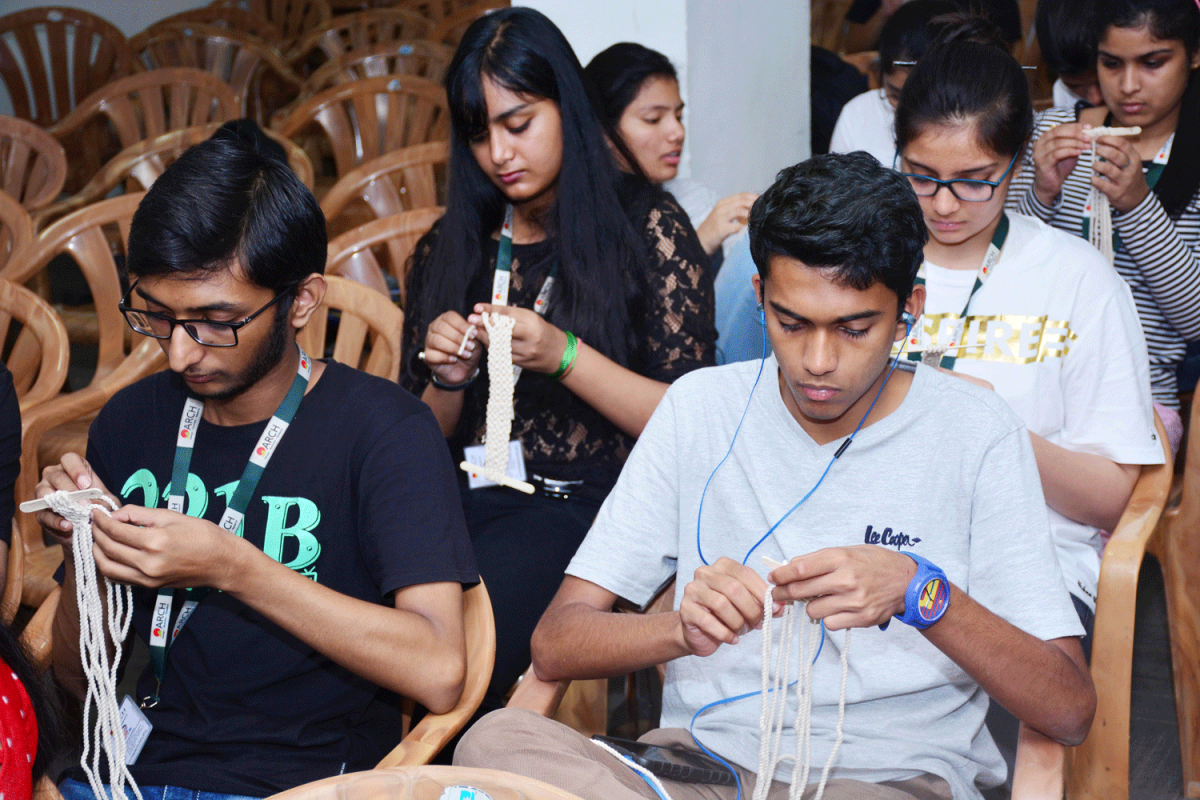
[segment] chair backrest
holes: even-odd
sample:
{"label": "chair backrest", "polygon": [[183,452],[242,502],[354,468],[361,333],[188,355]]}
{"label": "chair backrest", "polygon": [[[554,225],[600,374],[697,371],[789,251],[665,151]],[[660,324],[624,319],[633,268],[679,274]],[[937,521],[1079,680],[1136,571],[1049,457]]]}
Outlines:
{"label": "chair backrest", "polygon": [[[276,110],[299,94],[302,83],[275,49],[253,36],[232,29],[192,22],[178,22],[157,25],[129,41],[135,57],[135,67],[141,70],[151,70],[175,67],[188,67],[208,71],[235,90],[241,100],[240,113],[264,122]],[[264,79],[271,83],[271,91],[264,98],[263,87]]]}
{"label": "chair backrest", "polygon": [[416,77],[397,78],[384,76],[334,86],[307,100],[284,119],[271,125],[283,135],[298,141],[311,127],[318,126],[332,147],[338,178],[366,161],[398,148],[449,138],[449,112],[444,90],[437,83]]}
{"label": "chair backrest", "polygon": [[30,212],[40,209],[56,199],[61,192],[67,173],[67,159],[62,145],[52,136],[37,125],[22,119],[0,115],[0,190],[17,200]]}
{"label": "chair backrest", "polygon": [[312,29],[320,26],[332,17],[332,11],[327,0],[213,0],[212,6],[237,8],[252,12],[267,20],[278,30],[281,37],[280,50],[285,53],[289,51],[293,43]]}
{"label": "chair backrest", "polygon": [[440,83],[453,56],[453,49],[433,42],[420,40],[398,40],[384,42],[364,48],[347,51],[317,68],[304,83],[306,91],[314,94],[331,86],[372,77],[406,75],[420,77]]}
{"label": "chair backrest", "polygon": [[[329,274],[324,300],[299,335],[298,340],[306,352],[316,357],[331,355],[336,361],[393,381],[398,381],[400,364],[400,339],[403,323],[403,312],[381,294],[345,278]],[[335,335],[329,324],[330,312],[336,312],[338,316]]]}
{"label": "chair backrest", "polygon": [[811,4],[810,31],[811,44],[839,53],[847,26],[845,15],[852,4],[852,0],[814,0]]}
{"label": "chair backrest", "polygon": [[58,395],[66,378],[70,354],[66,328],[48,303],[30,290],[0,278],[0,342],[6,343],[15,331],[14,324],[21,326],[6,354],[6,363],[12,373],[15,388],[23,411],[40,404]]}
{"label": "chair backrest", "polygon": [[116,132],[122,147],[128,147],[140,141],[158,136],[170,131],[238,118],[240,111],[240,99],[232,88],[210,73],[192,68],[169,68],[148,71],[117,80],[95,92],[49,131],[59,138],[81,127],[94,117],[102,115],[107,118]]}
{"label": "chair backrest", "polygon": [[399,285],[399,302],[404,303],[406,282],[412,254],[419,240],[443,214],[441,206],[404,212],[365,223],[333,239],[329,244],[326,272],[344,276],[387,294],[384,274],[390,274]]}
{"label": "chair backrest", "polygon": [[[115,188],[123,183],[131,190],[130,183],[136,184],[137,191],[147,191],[157,178],[187,149],[211,137],[222,123],[213,123],[208,125],[182,129],[139,142],[125,149],[104,166],[81,191],[46,208],[34,216],[35,229],[42,229],[55,220],[104,198]],[[289,164],[305,186],[311,189],[313,184],[313,168],[305,152],[293,142],[270,130],[265,130],[266,135],[279,143],[287,153]]]}
{"label": "chair backrest", "polygon": [[253,36],[268,46],[278,49],[282,41],[282,35],[278,27],[258,13],[231,5],[210,5],[180,12],[160,20],[147,28],[145,33],[162,25],[170,25],[180,22],[206,24],[229,29]]}
{"label": "chair backrest", "polygon": [[15,115],[44,127],[54,124],[86,97],[114,78],[129,74],[131,60],[125,37],[118,28],[102,18],[79,9],[62,7],[41,7],[16,12],[0,18],[0,77],[4,82],[11,98]]}
{"label": "chair backrest", "polygon": [[31,243],[34,237],[34,227],[28,212],[12,197],[0,190],[0,274],[14,254]]}
{"label": "chair backrest", "polygon": [[432,41],[446,45],[456,47],[467,28],[479,17],[498,9],[510,7],[511,3],[506,0],[482,0],[462,7],[442,19],[433,29],[428,37]]}
{"label": "chair backrest", "polygon": [[345,219],[352,218],[353,224],[359,224],[365,219],[376,219],[407,211],[444,205],[449,153],[448,142],[438,141],[395,150],[364,163],[341,178],[322,199],[321,206],[326,218],[331,236],[339,235],[351,226],[340,224]]}
{"label": "chair backrest", "polygon": [[325,61],[333,60],[350,51],[360,50],[386,43],[427,38],[433,24],[428,18],[408,10],[392,8],[377,8],[337,16],[306,34],[288,56],[297,67],[310,65],[312,57]]}
{"label": "chair backrest", "polygon": [[479,707],[490,683],[495,658],[496,638],[493,611],[485,585],[481,582],[463,592],[463,613],[466,644],[466,674],[460,699],[451,710],[443,714],[428,714],[411,730],[406,732],[399,744],[377,765],[376,769],[418,766],[430,763],[447,742],[462,729]]}
{"label": "chair backrest", "polygon": [[118,276],[117,259],[124,256],[132,217],[144,193],[133,193],[101,201],[78,211],[52,224],[0,272],[0,276],[22,285],[44,268],[56,256],[66,254],[74,259],[88,285],[93,299],[99,335],[97,362],[92,384],[102,379],[120,365],[126,356],[127,325],[117,308],[122,293]]}

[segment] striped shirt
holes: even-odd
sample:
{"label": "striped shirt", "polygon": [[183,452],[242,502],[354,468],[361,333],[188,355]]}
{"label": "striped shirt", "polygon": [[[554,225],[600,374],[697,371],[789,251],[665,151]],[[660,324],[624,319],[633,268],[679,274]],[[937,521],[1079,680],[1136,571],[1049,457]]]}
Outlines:
{"label": "striped shirt", "polygon": [[[1121,241],[1115,251],[1115,267],[1131,288],[1148,346],[1151,384],[1155,402],[1178,409],[1176,370],[1184,358],[1187,341],[1200,340],[1200,191],[1193,196],[1177,221],[1170,219],[1153,191],[1130,212],[1112,211],[1113,227]],[[1011,209],[1037,217],[1062,230],[1081,237],[1083,213],[1091,186],[1092,153],[1084,151],[1052,208],[1042,204],[1033,191],[1034,169],[1031,144],[1027,151],[1021,173],[1012,182],[1007,203]],[[1034,142],[1053,126],[1076,121],[1074,109],[1052,108],[1036,116]]]}

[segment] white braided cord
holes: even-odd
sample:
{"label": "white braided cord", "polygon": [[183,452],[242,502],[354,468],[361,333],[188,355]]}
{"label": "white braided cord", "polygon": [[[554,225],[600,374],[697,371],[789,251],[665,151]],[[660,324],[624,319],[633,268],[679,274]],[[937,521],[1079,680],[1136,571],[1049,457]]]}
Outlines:
{"label": "white braided cord", "polygon": [[485,455],[484,476],[493,482],[501,483],[508,471],[509,441],[514,413],[513,400],[516,380],[512,358],[512,335],[516,320],[512,317],[498,313],[485,313],[481,316],[489,337],[487,366],[490,386],[486,411]]}
{"label": "white braided cord", "polygon": [[[759,769],[752,800],[766,800],[781,756],[786,699],[792,646],[798,647],[795,728],[796,745],[788,800],[800,800],[808,783],[811,766],[812,738],[812,717],[815,661],[820,645],[821,622],[808,619],[805,612],[807,604],[801,601],[785,604],[780,616],[778,643],[775,635],[773,586],[768,586],[764,596],[764,613],[762,633],[762,709],[759,726],[760,738]],[[848,675],[849,630],[847,629],[841,651],[841,684],[835,742],[823,770],[814,800],[821,800],[832,766],[843,740],[846,690]],[[802,614],[809,623],[804,630],[796,632],[797,620]]]}
{"label": "white braided cord", "polygon": [[[73,524],[72,538],[80,632],[79,651],[87,682],[87,690],[83,712],[83,746],[80,764],[97,799],[107,797],[101,779],[100,759],[102,750],[107,757],[109,780],[113,798],[125,798],[124,788],[127,782],[139,800],[142,796],[126,765],[126,745],[116,693],[117,673],[121,658],[121,646],[129,631],[133,607],[131,587],[115,584],[98,572],[94,556],[91,512],[94,507],[109,516],[118,507],[107,495],[99,498],[108,508],[98,503],[80,504],[67,499],[66,492],[58,491],[44,497],[49,508]],[[100,593],[100,580],[106,589],[107,617]],[[111,662],[106,644],[110,637],[115,647]],[[93,705],[96,711],[95,724],[89,727],[88,722]]]}

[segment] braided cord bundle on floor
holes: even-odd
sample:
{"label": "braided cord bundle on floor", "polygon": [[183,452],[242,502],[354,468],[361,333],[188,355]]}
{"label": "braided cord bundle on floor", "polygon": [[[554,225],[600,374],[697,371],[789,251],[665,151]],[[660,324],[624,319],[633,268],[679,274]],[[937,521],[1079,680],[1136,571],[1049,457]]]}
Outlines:
{"label": "braided cord bundle on floor", "polygon": [[[772,586],[768,586],[764,598],[764,612],[762,634],[762,668],[761,683],[762,711],[759,722],[760,744],[758,775],[752,800],[766,800],[777,767],[782,757],[781,749],[793,639],[799,646],[797,670],[795,730],[796,744],[788,800],[800,800],[808,783],[811,757],[811,729],[814,685],[813,676],[816,657],[820,649],[821,621],[810,620],[806,630],[797,631],[797,618],[805,613],[807,603],[799,601],[785,604],[780,617],[779,642],[775,643]],[[835,742],[823,770],[814,800],[821,800],[834,760],[843,740],[850,632],[847,628],[841,650],[841,680]]]}
{"label": "braided cord bundle on floor", "polygon": [[[133,607],[131,587],[115,584],[97,571],[93,550],[92,508],[109,515],[118,508],[115,502],[105,495],[99,498],[108,508],[98,503],[79,504],[67,498],[66,492],[58,491],[43,498],[50,508],[73,525],[72,538],[80,632],[79,651],[87,682],[87,691],[83,711],[83,748],[80,762],[93,793],[99,798],[106,797],[100,777],[101,752],[105,752],[113,798],[124,798],[126,782],[140,800],[141,794],[126,765],[126,744],[116,692],[117,672],[121,659],[121,645],[129,631]],[[116,647],[110,662],[107,645],[110,637]],[[89,727],[88,722],[93,705],[96,711],[95,724]],[[107,617],[100,591],[102,579],[107,603]]]}

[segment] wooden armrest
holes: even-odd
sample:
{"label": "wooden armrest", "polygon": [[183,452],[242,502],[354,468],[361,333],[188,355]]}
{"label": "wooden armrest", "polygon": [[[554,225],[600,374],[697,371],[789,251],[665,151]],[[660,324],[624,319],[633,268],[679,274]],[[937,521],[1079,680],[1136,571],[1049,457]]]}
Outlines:
{"label": "wooden armrest", "polygon": [[1066,750],[1064,746],[1028,726],[1021,723],[1013,775],[1012,800],[1063,800],[1065,785],[1065,762]]}
{"label": "wooden armrest", "polygon": [[52,639],[52,625],[61,597],[61,587],[56,587],[42,604],[21,633],[20,640],[30,658],[33,665],[38,672],[43,672],[50,667]]}

